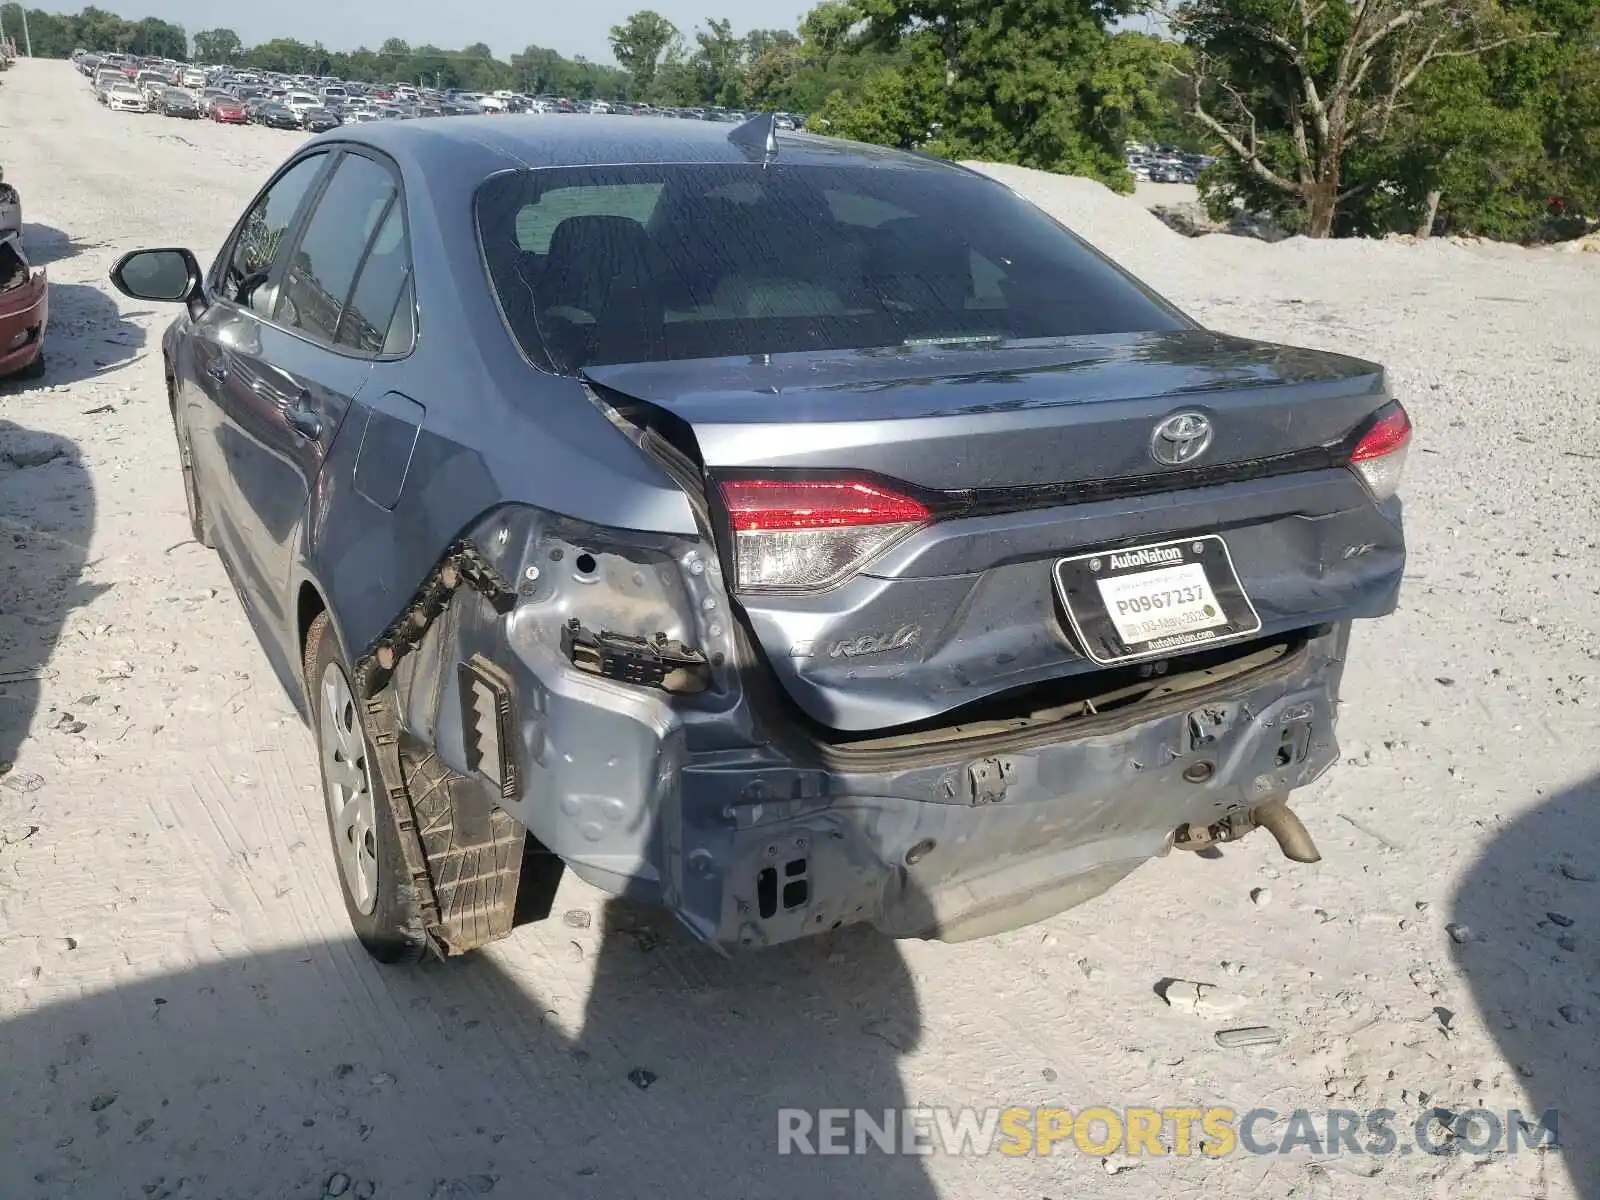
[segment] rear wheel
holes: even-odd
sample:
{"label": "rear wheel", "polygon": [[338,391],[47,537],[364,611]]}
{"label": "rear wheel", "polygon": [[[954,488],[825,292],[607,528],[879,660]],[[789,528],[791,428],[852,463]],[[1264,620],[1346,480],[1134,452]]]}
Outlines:
{"label": "rear wheel", "polygon": [[420,903],[407,874],[390,805],[391,788],[403,782],[387,780],[367,732],[364,709],[352,685],[350,669],[325,611],[314,618],[308,631],[305,654],[307,689],[317,746],[329,828],[348,917],[359,940],[373,957],[383,963],[416,962],[427,948]]}

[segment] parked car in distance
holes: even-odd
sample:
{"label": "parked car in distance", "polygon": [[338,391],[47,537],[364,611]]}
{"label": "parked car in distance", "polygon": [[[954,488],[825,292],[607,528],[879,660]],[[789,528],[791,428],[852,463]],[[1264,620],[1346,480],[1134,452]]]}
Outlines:
{"label": "parked car in distance", "polygon": [[179,88],[168,88],[160,94],[155,106],[155,110],[165,116],[189,119],[198,119],[201,115],[199,103],[192,94]]}
{"label": "parked car in distance", "polygon": [[342,124],[339,117],[325,108],[311,108],[299,114],[301,128],[314,133],[318,133],[337,128]]}
{"label": "parked car in distance", "polygon": [[132,84],[127,82],[111,85],[106,92],[106,102],[108,107],[116,111],[144,113],[149,111],[149,104],[144,94]]}
{"label": "parked car in distance", "polygon": [[319,97],[308,92],[300,91],[293,91],[285,94],[281,102],[299,117],[303,117],[304,113],[314,109],[321,108],[322,102]]}
{"label": "parked car in distance", "polygon": [[256,110],[255,117],[256,123],[272,128],[283,129],[299,129],[301,125],[299,116],[284,104],[274,101],[268,101],[261,104]]}
{"label": "parked car in distance", "polygon": [[1411,425],[1380,364],[1207,331],[1000,182],[929,157],[777,130],[770,115],[742,124],[596,115],[582,119],[377,122],[299,146],[247,206],[209,272],[186,250],[130,252],[111,274],[125,295],[177,306],[160,342],[193,536],[219,551],[270,662],[314,731],[340,888],[357,937],[384,961],[466,951],[511,930],[527,839],[602,890],[666,906],[698,937],[723,951],[772,945],[865,921],[894,936],[966,940],[1028,925],[1099,894],[1149,858],[1267,830],[1291,861],[1319,858],[1286,799],[1336,763],[1338,692],[1353,623],[1394,611],[1405,566],[1400,485]]}
{"label": "parked car in distance", "polygon": [[212,102],[210,110],[211,119],[216,122],[243,125],[250,124],[250,117],[244,104],[236,100],[218,98]]}
{"label": "parked car in distance", "polygon": [[45,372],[44,339],[48,321],[48,281],[45,267],[30,264],[23,249],[20,231],[13,230],[0,234],[0,378],[38,378]]}

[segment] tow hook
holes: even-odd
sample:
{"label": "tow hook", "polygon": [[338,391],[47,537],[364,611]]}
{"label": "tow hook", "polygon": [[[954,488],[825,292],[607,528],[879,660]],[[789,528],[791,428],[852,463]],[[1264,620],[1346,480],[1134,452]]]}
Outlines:
{"label": "tow hook", "polygon": [[1216,823],[1206,826],[1183,825],[1176,830],[1172,843],[1173,848],[1192,851],[1202,850],[1216,843],[1239,840],[1257,827],[1267,829],[1286,858],[1301,863],[1316,863],[1322,859],[1312,838],[1297,815],[1289,808],[1285,796],[1277,796],[1243,813],[1233,814]]}

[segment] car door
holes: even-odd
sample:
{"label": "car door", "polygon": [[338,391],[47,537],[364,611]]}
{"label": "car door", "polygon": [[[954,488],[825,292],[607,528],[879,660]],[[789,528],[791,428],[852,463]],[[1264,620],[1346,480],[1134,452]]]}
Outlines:
{"label": "car door", "polygon": [[396,171],[377,157],[348,147],[341,153],[298,230],[276,283],[277,294],[271,319],[259,322],[259,346],[239,363],[245,386],[227,390],[235,402],[218,413],[239,446],[232,473],[238,494],[240,535],[268,581],[272,631],[292,638],[292,570],[303,519],[327,453],[351,406],[365,385],[378,351],[339,342],[340,324],[370,248],[401,195]]}
{"label": "car door", "polygon": [[276,300],[275,274],[281,274],[291,237],[333,155],[323,150],[287,163],[250,204],[213,265],[207,283],[208,305],[189,327],[185,341],[189,361],[177,373],[179,434],[187,441],[192,469],[218,546],[235,573],[259,585],[265,580],[258,565],[249,561],[239,535],[238,496],[233,470],[240,457],[235,425],[220,419],[224,410],[237,412],[243,397],[232,394],[245,383],[244,366],[259,348],[261,318],[270,316]]}

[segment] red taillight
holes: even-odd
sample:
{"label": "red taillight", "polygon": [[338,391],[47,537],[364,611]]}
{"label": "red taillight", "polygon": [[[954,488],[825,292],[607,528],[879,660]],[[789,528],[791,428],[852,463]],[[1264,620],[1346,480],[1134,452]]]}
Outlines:
{"label": "red taillight", "polygon": [[722,484],[723,497],[735,531],[787,531],[924,521],[930,516],[926,507],[915,500],[863,482],[823,481],[742,480]]}
{"label": "red taillight", "polygon": [[928,508],[916,499],[862,481],[738,480],[722,482],[721,492],[734,534],[737,582],[740,590],[818,590],[840,582],[905,534],[931,518]]}
{"label": "red taillight", "polygon": [[1412,425],[1403,407],[1397,401],[1380,411],[1351,454],[1351,466],[1379,500],[1395,495],[1399,485],[1412,433]]}

